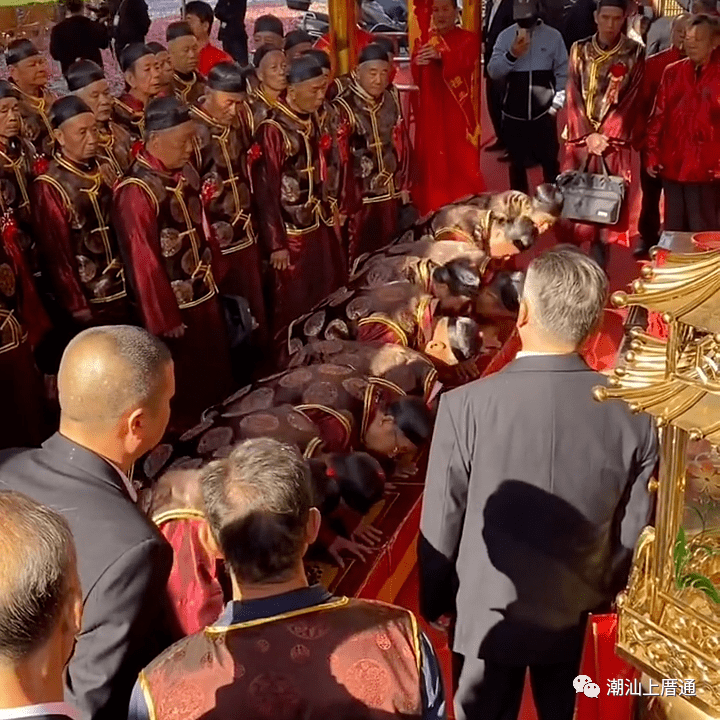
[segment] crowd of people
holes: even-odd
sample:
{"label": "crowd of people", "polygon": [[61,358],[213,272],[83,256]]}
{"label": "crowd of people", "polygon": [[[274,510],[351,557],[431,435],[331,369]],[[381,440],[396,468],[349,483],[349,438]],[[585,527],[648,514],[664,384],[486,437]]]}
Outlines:
{"label": "crowd of people", "polygon": [[[591,230],[596,261],[566,244],[542,253],[520,274],[516,261],[543,233],[562,224],[556,113],[567,103],[566,164],[577,169],[594,157],[628,181],[636,133],[645,131],[643,188],[657,216],[665,192],[665,229],[718,229],[718,24],[706,14],[676,19],[670,49],[650,58],[625,34],[626,0],[598,0],[597,33],[572,45],[569,58],[561,34],[542,23],[534,2],[518,3],[513,26],[499,33],[485,71],[504,86],[497,139],[510,151],[513,191],[483,193],[477,77],[478,39],[459,27],[456,0],[433,0],[433,32],[414,49],[412,64],[419,89],[414,139],[405,123],[392,44],[359,29],[357,66],[349,76],[338,75],[331,36],[317,42],[266,14],[254,23],[252,65],[229,3],[187,2],[183,18],[168,25],[165,44],[113,40],[125,90],[114,98],[99,57],[72,54],[67,42],[85,18],[72,0],[65,28],[54,37],[69,94],[58,98],[48,90],[46,60],[29,39],[13,40],[4,52],[10,79],[0,81],[0,386],[5,408],[0,425],[0,717],[193,720],[245,714],[249,717],[446,717],[448,696],[435,650],[412,612],[377,602],[337,597],[307,579],[303,558],[312,552],[338,564],[365,559],[383,538],[364,518],[398,479],[428,467],[419,546],[421,612],[427,620],[448,631],[454,658],[455,717],[499,719],[516,716],[528,666],[541,720],[570,718],[587,614],[607,607],[626,580],[631,549],[651,513],[647,485],[658,458],[653,423],[616,403],[595,404],[591,387],[605,382],[588,348],[605,320],[605,241],[594,226],[570,225],[576,245]],[[542,164],[545,182],[528,195],[526,167]],[[215,15],[222,20],[226,52],[209,41]],[[88,52],[111,39],[88,31]]]}

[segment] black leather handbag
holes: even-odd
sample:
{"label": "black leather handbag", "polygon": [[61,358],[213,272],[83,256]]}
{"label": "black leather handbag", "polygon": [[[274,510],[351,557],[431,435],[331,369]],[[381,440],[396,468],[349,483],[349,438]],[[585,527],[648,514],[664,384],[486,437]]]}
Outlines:
{"label": "black leather handbag", "polygon": [[566,219],[603,225],[615,225],[619,220],[626,192],[626,183],[623,177],[610,175],[604,158],[600,157],[602,173],[593,173],[587,172],[590,156],[581,169],[564,172],[556,180],[564,199],[562,216]]}

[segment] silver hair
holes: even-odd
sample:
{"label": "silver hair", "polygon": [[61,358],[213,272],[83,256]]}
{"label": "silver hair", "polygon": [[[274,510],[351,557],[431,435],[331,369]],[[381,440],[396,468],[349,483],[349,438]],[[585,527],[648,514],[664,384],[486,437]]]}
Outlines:
{"label": "silver hair", "polygon": [[590,335],[597,325],[606,302],[608,291],[608,278],[596,262],[572,246],[558,246],[536,257],[529,265],[524,286],[523,297],[528,304],[533,321],[556,341],[578,347]]}
{"label": "silver hair", "polygon": [[17,492],[2,490],[0,496],[0,656],[12,662],[23,659],[49,640],[69,596],[70,588],[70,575],[75,559],[75,549],[70,528],[66,520],[58,513]]}

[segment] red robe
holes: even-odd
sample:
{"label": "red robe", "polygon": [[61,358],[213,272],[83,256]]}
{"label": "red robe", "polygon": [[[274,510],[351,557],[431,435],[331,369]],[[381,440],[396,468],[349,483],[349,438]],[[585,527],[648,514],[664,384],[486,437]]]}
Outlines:
{"label": "red robe", "polygon": [[[331,211],[323,201],[322,181],[312,186],[313,197],[309,198],[310,210],[307,219],[314,221],[307,228],[291,228],[287,225],[283,201],[288,192],[283,182],[286,178],[292,185],[297,168],[288,153],[289,144],[286,132],[277,121],[272,120],[262,123],[257,134],[259,157],[253,165],[253,183],[261,247],[266,257],[279,250],[288,250],[291,262],[286,270],[269,269],[270,306],[268,312],[274,333],[286,327],[291,321],[307,312],[344,283],[347,277],[347,267],[338,227],[333,223]],[[301,157],[296,162],[313,168],[312,176],[317,176],[320,152],[314,130],[310,129],[306,146],[314,155],[310,158]],[[304,165],[301,174],[309,175]]]}
{"label": "red robe", "polygon": [[[610,145],[604,156],[610,174],[624,177],[627,183],[626,195],[619,223],[608,228],[608,242],[617,242],[629,246],[628,230],[631,199],[628,195],[632,188],[632,148],[635,143],[635,134],[638,114],[642,114],[640,99],[644,66],[644,47],[622,35],[615,47],[607,51],[600,49],[596,35],[572,45],[569,59],[567,89],[567,118],[565,151],[562,166],[563,171],[581,168],[589,158],[585,140],[591,133],[599,133],[609,137]],[[593,240],[598,226],[582,223],[573,223],[574,240],[578,245],[584,240]],[[601,172],[600,162],[594,156],[588,166],[589,172]]]}
{"label": "red robe", "polygon": [[[116,190],[113,202],[113,222],[123,254],[125,267],[143,324],[153,334],[161,336],[183,324],[187,327],[182,338],[167,339],[175,363],[176,397],[174,402],[176,423],[180,424],[186,421],[195,422],[204,409],[218,402],[229,393],[233,385],[226,326],[216,287],[214,294],[180,308],[172,282],[183,282],[169,276],[164,263],[166,250],[161,244],[161,232],[166,221],[163,208],[146,182],[133,177],[133,169],[140,163],[156,173],[156,184],[162,186],[179,182],[183,172],[168,172],[160,161],[142,150],[129,176]],[[195,228],[198,240],[197,255],[202,257],[209,245],[213,255],[213,265],[220,257],[219,249],[211,238],[205,238],[202,228]]]}
{"label": "red robe", "polygon": [[413,73],[420,89],[417,112],[417,132],[415,146],[415,186],[413,192],[415,202],[422,216],[464,196],[482,192],[485,186],[480,170],[480,123],[478,115],[477,79],[476,70],[480,51],[477,37],[471,32],[456,27],[443,36],[435,35],[431,39],[441,58],[425,66],[418,66],[413,60]]}

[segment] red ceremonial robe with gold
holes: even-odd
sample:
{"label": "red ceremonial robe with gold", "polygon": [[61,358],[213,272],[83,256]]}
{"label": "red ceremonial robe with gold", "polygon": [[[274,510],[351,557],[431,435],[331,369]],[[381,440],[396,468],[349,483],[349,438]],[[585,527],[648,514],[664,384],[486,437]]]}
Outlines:
{"label": "red ceremonial robe with gold", "polygon": [[[585,140],[590,134],[599,133],[608,137],[610,146],[603,156],[610,174],[623,177],[627,183],[627,191],[620,219],[616,225],[609,227],[607,240],[629,246],[628,230],[631,199],[628,195],[631,188],[632,155],[638,114],[642,114],[641,92],[644,67],[644,47],[622,34],[614,47],[606,50],[599,45],[597,34],[590,38],[576,42],[571,49],[569,59],[567,89],[567,118],[565,151],[562,166],[563,171],[581,168],[589,158]],[[574,222],[573,230],[576,243],[594,239],[598,226]],[[602,172],[602,167],[597,157],[591,157],[588,172]]]}
{"label": "red ceremonial robe with gold", "polygon": [[328,172],[323,147],[332,144],[328,135],[322,137],[315,117],[296,115],[285,103],[279,103],[268,118],[260,125],[257,135],[257,147],[252,150],[257,157],[253,167],[253,184],[261,248],[266,257],[282,249],[289,252],[289,268],[282,270],[269,269],[270,301],[268,309],[273,330],[278,331],[297,317],[305,313],[343,284],[347,276],[346,258],[335,213],[326,198],[324,184]]}
{"label": "red ceremonial robe with gold", "polygon": [[196,171],[187,165],[182,171],[168,171],[160,161],[142,149],[126,177],[115,189],[112,217],[125,263],[126,272],[144,327],[155,335],[162,336],[184,325],[183,337],[167,339],[175,364],[176,390],[176,421],[196,421],[203,409],[219,401],[228,394],[233,385],[227,331],[212,268],[221,262],[219,250],[211,238],[206,238],[202,226],[202,210],[199,194],[200,181]]}
{"label": "red ceremonial robe with gold", "polygon": [[480,169],[480,126],[476,68],[480,52],[478,38],[471,32],[458,28],[454,28],[444,35],[433,34],[430,41],[440,55],[440,59],[421,67],[413,60],[413,73],[420,90],[418,99],[413,198],[421,214],[426,214],[467,195],[479,193],[485,188]]}

